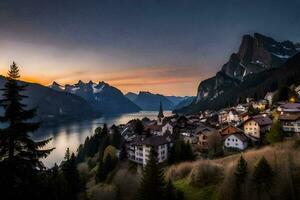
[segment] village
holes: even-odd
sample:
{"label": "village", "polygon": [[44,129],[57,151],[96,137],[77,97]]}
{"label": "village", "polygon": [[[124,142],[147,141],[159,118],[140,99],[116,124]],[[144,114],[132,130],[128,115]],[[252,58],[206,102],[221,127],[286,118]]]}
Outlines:
{"label": "village", "polygon": [[164,116],[163,105],[160,104],[158,116],[156,120],[151,120],[147,118],[140,120],[133,120],[124,125],[119,125],[118,127],[124,140],[127,158],[133,162],[145,166],[147,162],[150,150],[153,146],[157,152],[157,158],[160,163],[167,162],[171,148],[176,141],[180,140],[190,145],[197,159],[211,158],[229,155],[242,152],[251,148],[258,148],[268,144],[266,137],[272,126],[278,122],[281,130],[285,135],[285,140],[291,136],[296,135],[300,132],[300,103],[296,103],[294,97],[284,102],[277,102],[273,104],[272,100],[275,93],[267,93],[264,99],[257,101],[247,98],[245,103],[222,109],[217,112],[213,111],[207,111],[189,115],[180,115],[176,114],[169,116]]}

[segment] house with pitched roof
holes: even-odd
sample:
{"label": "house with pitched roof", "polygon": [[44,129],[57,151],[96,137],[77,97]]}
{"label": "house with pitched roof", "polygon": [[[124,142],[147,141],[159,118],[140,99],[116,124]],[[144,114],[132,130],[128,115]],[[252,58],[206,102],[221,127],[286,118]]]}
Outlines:
{"label": "house with pitched roof", "polygon": [[297,113],[284,113],[279,116],[279,120],[282,126],[283,131],[287,132],[291,132],[300,133],[300,113],[296,112]]}
{"label": "house with pitched roof", "polygon": [[249,137],[250,137],[255,140],[260,139],[261,139],[262,134],[263,134],[270,130],[271,124],[272,126],[272,121],[268,116],[262,115],[257,115],[251,117],[244,122],[244,133]]}
{"label": "house with pitched roof", "polygon": [[237,133],[243,133],[244,131],[235,126],[231,125],[229,125],[225,127],[220,130],[219,131],[222,137],[223,138],[224,138],[230,135]]}
{"label": "house with pitched roof", "polygon": [[249,138],[245,135],[242,133],[236,133],[226,136],[226,137],[224,141],[224,147],[229,148],[241,150],[245,150],[248,146],[248,142]]}

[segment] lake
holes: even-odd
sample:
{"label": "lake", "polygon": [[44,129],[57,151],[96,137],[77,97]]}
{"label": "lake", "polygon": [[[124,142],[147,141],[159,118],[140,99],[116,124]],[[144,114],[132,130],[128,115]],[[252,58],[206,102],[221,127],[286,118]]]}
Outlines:
{"label": "lake", "polygon": [[[117,115],[108,115],[90,120],[81,121],[77,121],[73,123],[69,123],[65,125],[61,125],[54,127],[41,128],[36,132],[34,134],[34,139],[39,140],[45,139],[51,137],[53,138],[46,147],[56,147],[52,152],[47,158],[43,159],[43,163],[44,163],[46,167],[52,167],[55,163],[59,164],[63,160],[66,149],[69,148],[72,152],[76,152],[79,145],[84,142],[86,137],[92,135],[97,127],[101,126],[105,123],[109,126],[116,124],[125,124],[129,121],[133,119],[142,119],[143,117],[147,117],[150,119],[156,119],[158,112],[156,111],[143,111],[136,113],[132,113]],[[164,111],[164,115],[168,116],[172,115],[172,111]]]}

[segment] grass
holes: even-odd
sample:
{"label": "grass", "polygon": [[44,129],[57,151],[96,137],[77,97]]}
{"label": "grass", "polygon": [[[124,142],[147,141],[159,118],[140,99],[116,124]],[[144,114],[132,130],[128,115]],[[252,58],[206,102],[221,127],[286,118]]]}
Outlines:
{"label": "grass", "polygon": [[193,186],[190,185],[188,179],[186,178],[182,179],[181,179],[174,182],[174,186],[178,189],[184,193],[185,200],[216,200],[218,195],[216,191],[217,191],[216,186],[214,185],[212,185],[205,187],[200,188]]}

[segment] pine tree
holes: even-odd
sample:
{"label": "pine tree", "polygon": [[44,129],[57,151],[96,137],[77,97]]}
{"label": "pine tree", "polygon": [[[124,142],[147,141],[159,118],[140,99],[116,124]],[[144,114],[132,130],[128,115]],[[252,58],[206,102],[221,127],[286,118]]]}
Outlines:
{"label": "pine tree", "polygon": [[103,126],[102,131],[101,130],[102,137],[109,135],[108,134],[108,130],[106,122]]}
{"label": "pine tree", "polygon": [[254,116],[259,114],[260,112],[260,110],[253,107],[252,103],[248,108],[248,112],[249,116]]}
{"label": "pine tree", "polygon": [[47,156],[53,149],[40,150],[51,140],[49,139],[37,142],[33,141],[30,137],[28,133],[31,133],[35,131],[39,128],[40,124],[39,122],[27,122],[31,119],[35,117],[36,113],[36,109],[26,109],[26,105],[22,103],[22,100],[28,97],[21,94],[27,86],[18,84],[17,80],[20,76],[18,67],[14,61],[8,73],[7,81],[5,84],[4,89],[0,89],[3,91],[3,98],[0,102],[0,104],[4,109],[4,116],[0,116],[0,121],[3,123],[8,123],[8,127],[1,130],[0,140],[1,140],[0,152],[0,156],[5,160],[21,162],[24,165],[34,168],[42,169],[44,166],[39,160],[39,159]]}
{"label": "pine tree", "polygon": [[270,195],[269,191],[273,183],[274,173],[272,169],[267,160],[263,157],[262,157],[257,164],[254,170],[253,177],[253,182],[256,188],[257,194],[259,199],[261,198],[262,192],[262,191],[266,191],[268,195]]}
{"label": "pine tree", "polygon": [[139,135],[143,134],[144,130],[144,127],[142,121],[141,122],[138,118],[135,123],[134,129],[134,133],[138,135]]}
{"label": "pine tree", "polygon": [[186,143],[182,140],[177,140],[173,146],[171,147],[170,152],[169,158],[168,160],[169,164],[171,164],[185,161],[192,160],[193,160],[195,156],[194,156],[191,145],[188,143]]}
{"label": "pine tree", "polygon": [[247,163],[245,159],[244,159],[242,155],[239,160],[238,164],[234,173],[236,182],[236,187],[237,191],[235,193],[235,199],[240,199],[240,196],[245,182],[248,174]]}
{"label": "pine tree", "polygon": [[[0,101],[0,106],[2,106],[4,110],[4,115],[0,117],[0,122],[5,123],[5,128],[0,130],[0,180],[0,187],[4,192],[1,193],[2,196],[6,196],[9,199],[14,199],[25,198],[29,196],[33,199],[38,198],[39,192],[38,190],[39,186],[39,174],[44,168],[44,166],[40,159],[46,157],[54,149],[43,149],[45,146],[51,139],[36,142],[30,137],[29,133],[32,133],[38,129],[41,123],[37,122],[33,122],[33,119],[36,115],[36,109],[27,109],[23,101],[27,96],[20,94],[26,89],[27,85],[20,85],[17,80],[20,76],[18,66],[13,62],[8,73],[8,77],[3,89],[3,97]],[[36,187],[35,191],[31,190]]]}
{"label": "pine tree", "polygon": [[234,173],[238,184],[242,184],[245,183],[246,178],[248,173],[247,167],[247,163],[245,159],[244,159],[242,155],[239,160],[239,162],[236,168],[235,173]]}
{"label": "pine tree", "polygon": [[165,184],[162,170],[159,165],[157,159],[157,154],[153,147],[151,149],[149,159],[144,169],[142,180],[139,190],[138,195],[138,199],[145,200],[158,200],[163,199],[164,189]]}
{"label": "pine tree", "polygon": [[122,140],[122,138],[121,134],[119,130],[116,126],[113,126],[112,128],[111,143],[112,145],[118,149],[120,149]]}
{"label": "pine tree", "polygon": [[270,131],[267,133],[266,138],[268,142],[272,144],[273,143],[279,142],[283,140],[285,135],[283,131],[282,127],[279,121],[276,121],[276,122],[272,124]]}
{"label": "pine tree", "polygon": [[81,187],[81,182],[78,170],[77,171],[76,157],[74,153],[73,152],[70,156],[70,152],[69,147],[66,151],[65,155],[65,159],[62,164],[62,168],[63,176],[66,181],[67,184],[66,184],[68,195],[68,199],[75,199],[77,194],[80,192]]}
{"label": "pine tree", "polygon": [[96,174],[96,182],[101,182],[105,181],[109,174],[114,168],[116,163],[111,157],[109,154],[105,157],[104,161],[102,160],[100,160],[98,168]]}

